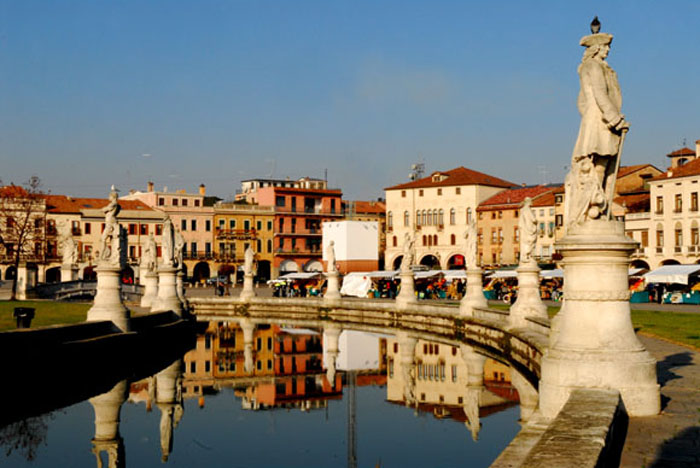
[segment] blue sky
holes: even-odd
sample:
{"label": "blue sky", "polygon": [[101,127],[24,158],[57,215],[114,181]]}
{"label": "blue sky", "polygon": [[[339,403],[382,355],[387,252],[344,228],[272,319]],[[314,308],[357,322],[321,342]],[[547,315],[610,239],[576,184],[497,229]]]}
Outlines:
{"label": "blue sky", "polygon": [[149,178],[160,188],[195,190],[203,182],[211,193],[226,198],[239,187],[241,178],[323,176],[326,168],[330,185],[342,188],[347,198],[368,199],[383,196],[383,188],[406,181],[411,164],[422,159],[428,172],[450,169],[461,165],[519,183],[562,182],[578,129],[579,117],[575,107],[578,84],[576,70],[583,49],[578,44],[594,15],[599,15],[604,31],[616,35],[608,61],[618,73],[624,97],[623,111],[633,126],[625,144],[623,164],[651,163],[664,168],[665,154],[700,138],[699,47],[700,1],[481,2],[453,1],[301,1],[172,1],[68,1],[0,0],[0,179],[5,183],[39,175],[50,192],[86,196],[106,196],[112,182],[123,190],[144,188]]}

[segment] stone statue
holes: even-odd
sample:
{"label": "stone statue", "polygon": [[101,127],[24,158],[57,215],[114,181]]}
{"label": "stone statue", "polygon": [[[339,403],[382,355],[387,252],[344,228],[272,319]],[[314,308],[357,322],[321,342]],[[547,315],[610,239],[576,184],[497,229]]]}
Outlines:
{"label": "stone statue", "polygon": [[466,258],[467,268],[472,269],[478,268],[478,234],[476,220],[472,219],[468,224],[464,237],[466,240]]}
{"label": "stone statue", "polygon": [[109,202],[102,210],[105,214],[105,227],[101,235],[100,246],[99,263],[106,266],[120,267],[122,263],[122,255],[126,253],[122,251],[122,238],[121,227],[116,219],[121,209],[118,203],[118,191],[112,185],[109,197]]}
{"label": "stone statue", "polygon": [[403,252],[403,256],[401,264],[401,271],[410,271],[412,264],[413,266],[415,254],[414,249],[415,240],[411,233],[406,232],[404,236]]}
{"label": "stone statue", "polygon": [[599,32],[599,23],[596,18],[590,27],[593,34],[581,38],[580,44],[586,48],[578,72],[580,79],[580,91],[577,103],[581,118],[579,133],[572,156],[571,170],[566,179],[566,200],[565,215],[567,228],[572,225],[590,219],[597,219],[604,215],[611,216],[611,206],[624,137],[630,126],[621,112],[622,101],[621,92],[615,71],[605,62],[614,36]]}
{"label": "stone statue", "polygon": [[244,254],[244,275],[254,275],[253,267],[255,256],[253,249],[249,246],[246,250]]}
{"label": "stone statue", "polygon": [[153,233],[150,233],[145,243],[143,253],[141,260],[141,266],[145,271],[152,272],[156,271],[157,253],[157,248]]}
{"label": "stone statue", "polygon": [[184,239],[180,230],[175,230],[174,237],[174,256],[175,266],[181,269],[183,268],[184,250],[185,243]]}
{"label": "stone statue", "polygon": [[167,214],[163,223],[162,242],[162,260],[163,266],[170,267],[174,267],[174,230],[172,220]]}
{"label": "stone statue", "polygon": [[520,264],[535,263],[534,253],[537,237],[537,222],[533,211],[531,207],[532,200],[529,196],[524,201],[520,211],[519,220],[520,248]]}
{"label": "stone statue", "polygon": [[336,259],[335,254],[334,245],[334,241],[331,240],[326,250],[327,264],[327,273],[337,273]]}
{"label": "stone statue", "polygon": [[63,237],[61,245],[62,255],[62,265],[73,265],[77,264],[78,260],[78,245],[73,238],[71,231],[71,227],[66,223]]}

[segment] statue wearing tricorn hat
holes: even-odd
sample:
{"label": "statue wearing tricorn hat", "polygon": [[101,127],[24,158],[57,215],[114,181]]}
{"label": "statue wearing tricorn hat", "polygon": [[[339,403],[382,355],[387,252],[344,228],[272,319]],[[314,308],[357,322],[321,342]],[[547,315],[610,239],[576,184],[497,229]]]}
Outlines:
{"label": "statue wearing tricorn hat", "polygon": [[621,112],[622,98],[616,72],[605,62],[614,36],[600,32],[600,24],[597,17],[591,23],[592,34],[583,37],[579,43],[586,48],[578,71],[580,82],[580,91],[577,103],[581,118],[579,133],[572,156],[571,170],[566,179],[567,202],[566,207],[566,223],[568,228],[585,220],[611,216],[611,207],[615,183],[624,136],[630,126]]}

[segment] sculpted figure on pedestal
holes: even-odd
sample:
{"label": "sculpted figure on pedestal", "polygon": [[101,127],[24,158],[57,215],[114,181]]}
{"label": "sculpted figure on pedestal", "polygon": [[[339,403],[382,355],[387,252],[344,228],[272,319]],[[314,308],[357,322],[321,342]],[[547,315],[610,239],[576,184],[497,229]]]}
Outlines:
{"label": "sculpted figure on pedestal", "polygon": [[334,241],[330,241],[328,246],[326,250],[327,264],[327,273],[333,273],[337,272],[336,259],[334,248]]}
{"label": "sculpted figure on pedestal", "polygon": [[150,233],[145,243],[144,248],[143,255],[141,261],[141,267],[145,270],[151,272],[156,271],[157,252],[157,248],[153,233]]}
{"label": "sculpted figure on pedestal", "polygon": [[534,257],[534,253],[537,237],[537,222],[533,211],[531,207],[532,201],[530,197],[526,197],[520,210],[519,219],[520,247],[520,264],[531,263],[535,263]]}
{"label": "sculpted figure on pedestal", "polygon": [[254,275],[253,269],[255,254],[250,245],[246,250],[244,254],[244,275]]}
{"label": "sculpted figure on pedestal", "polygon": [[613,36],[609,34],[599,32],[599,23],[596,18],[591,26],[592,34],[582,38],[580,44],[586,48],[578,72],[580,79],[580,91],[577,103],[581,118],[580,129],[573,153],[570,173],[566,177],[566,198],[565,215],[567,228],[588,219],[597,219],[604,215],[610,218],[612,201],[624,136],[630,126],[621,112],[622,100],[621,92],[616,73],[606,62]]}
{"label": "sculpted figure on pedestal", "polygon": [[64,227],[64,231],[63,238],[61,243],[62,257],[62,265],[73,265],[77,264],[78,260],[78,245],[75,241],[72,236],[71,227],[67,222]]}
{"label": "sculpted figure on pedestal", "polygon": [[478,234],[476,222],[473,218],[467,225],[467,229],[464,234],[464,238],[466,239],[466,249],[465,256],[467,268],[474,269],[478,267]]}
{"label": "sculpted figure on pedestal", "polygon": [[174,260],[175,266],[181,269],[183,268],[184,250],[185,243],[184,239],[180,230],[176,230],[174,234]]}
{"label": "sculpted figure on pedestal", "polygon": [[165,267],[172,267],[174,264],[174,230],[172,220],[167,214],[163,223],[162,242],[162,262]]}
{"label": "sculpted figure on pedestal", "polygon": [[117,216],[122,208],[118,203],[118,192],[112,184],[109,198],[109,202],[102,210],[105,214],[105,227],[100,239],[100,250],[99,259],[101,264],[112,266],[119,266],[121,261],[121,230],[117,220]]}
{"label": "sculpted figure on pedestal", "polygon": [[413,266],[415,254],[414,249],[415,240],[411,234],[407,232],[404,236],[403,252],[403,256],[401,264],[401,271],[410,271],[412,264]]}

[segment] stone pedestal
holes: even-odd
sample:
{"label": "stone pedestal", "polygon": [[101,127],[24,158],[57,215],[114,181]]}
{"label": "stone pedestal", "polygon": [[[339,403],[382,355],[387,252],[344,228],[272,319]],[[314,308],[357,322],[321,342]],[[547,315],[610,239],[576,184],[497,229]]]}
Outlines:
{"label": "stone pedestal", "polygon": [[240,326],[243,332],[244,342],[244,370],[249,373],[254,370],[253,343],[254,339],[255,324],[249,319],[240,319]]}
{"label": "stone pedestal", "polygon": [[256,293],[254,287],[254,276],[251,272],[251,274],[244,274],[244,279],[243,288],[240,295],[241,299],[249,299],[255,297]]}
{"label": "stone pedestal", "polygon": [[414,272],[411,270],[402,270],[400,273],[400,280],[401,280],[399,293],[396,298],[396,302],[398,306],[403,307],[416,303],[417,301],[415,294]]}
{"label": "stone pedestal", "polygon": [[158,274],[154,271],[146,271],[143,276],[144,292],[140,302],[140,306],[146,308],[151,308],[156,300],[158,292]]}
{"label": "stone pedestal", "polygon": [[328,381],[333,389],[335,386],[336,366],[337,358],[339,354],[339,337],[342,331],[340,327],[334,324],[323,327],[323,331],[324,363],[327,370],[326,375]]}
{"label": "stone pedestal", "polygon": [[546,305],[542,302],[540,294],[540,269],[535,262],[531,264],[522,264],[517,268],[518,276],[518,287],[517,300],[510,309],[508,320],[509,327],[524,328],[528,326],[527,318],[536,318],[548,320],[547,309]]}
{"label": "stone pedestal", "polygon": [[158,294],[150,312],[172,311],[181,316],[183,312],[182,305],[177,295],[176,282],[176,277],[177,269],[171,266],[161,266],[158,270]]}
{"label": "stone pedestal", "polygon": [[467,276],[466,292],[460,303],[460,315],[469,317],[473,317],[473,308],[488,308],[488,303],[483,293],[483,270],[480,268],[468,268],[466,272]]}
{"label": "stone pedestal", "polygon": [[332,301],[334,300],[338,300],[341,298],[339,284],[339,273],[336,271],[326,273],[327,282],[327,286],[326,291],[324,295],[324,299]]}
{"label": "stone pedestal", "polygon": [[[126,401],[128,394],[128,382],[124,380],[118,383],[108,392],[92,398],[89,400],[94,409],[95,417],[95,435],[92,441],[93,448],[92,452],[96,455],[97,459],[101,460],[101,453],[106,451],[108,458],[108,467],[114,467],[123,466],[124,460],[124,444],[119,432],[120,416],[120,411],[122,404]],[[97,466],[103,466],[99,461]]]}
{"label": "stone pedestal", "polygon": [[130,314],[128,310],[122,302],[121,295],[121,269],[118,267],[106,266],[98,266],[95,270],[97,274],[97,291],[95,296],[94,303],[87,313],[87,322],[110,320],[120,329],[125,332],[130,331]]}
{"label": "stone pedestal", "polygon": [[75,281],[79,279],[78,278],[79,269],[77,265],[62,265],[60,273],[61,275],[61,282]]}
{"label": "stone pedestal", "polygon": [[19,265],[17,272],[17,286],[16,295],[18,300],[28,300],[27,292],[36,286],[36,276],[37,272],[36,267],[32,264],[28,264],[22,261]]}
{"label": "stone pedestal", "polygon": [[545,417],[554,417],[567,400],[572,389],[591,388],[615,389],[620,392],[627,412],[631,416],[655,416],[660,410],[660,396],[656,373],[656,362],[644,348],[635,335],[630,316],[628,281],[629,256],[638,244],[625,236],[623,223],[614,221],[593,220],[569,230],[569,234],[556,244],[556,249],[563,255],[565,303],[558,315],[558,331],[551,335],[549,348],[542,360],[542,375],[540,385],[540,410]]}

